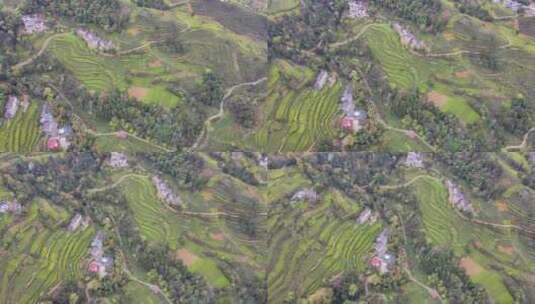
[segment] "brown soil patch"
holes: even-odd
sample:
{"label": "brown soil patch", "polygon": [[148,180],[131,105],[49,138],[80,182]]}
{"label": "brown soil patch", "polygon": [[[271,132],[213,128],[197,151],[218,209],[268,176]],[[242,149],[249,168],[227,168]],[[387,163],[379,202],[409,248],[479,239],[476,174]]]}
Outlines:
{"label": "brown soil patch", "polygon": [[468,257],[462,257],[459,263],[459,266],[463,268],[469,276],[474,276],[484,271],[484,269],[475,261],[472,258]]}
{"label": "brown soil patch", "polygon": [[456,39],[454,38],[456,38],[454,33],[450,32],[445,32],[444,31],[443,36],[447,41],[451,41]]}
{"label": "brown soil patch", "polygon": [[224,233],[220,232],[216,233],[212,233],[211,235],[211,238],[218,241],[222,241],[226,238],[225,237]]}
{"label": "brown soil patch", "polygon": [[496,204],[497,209],[502,212],[507,212],[508,210],[508,206],[506,202],[502,200],[501,201],[497,201]]}
{"label": "brown soil patch", "polygon": [[176,254],[176,258],[180,259],[186,266],[190,266],[196,261],[200,258],[190,251],[184,248],[177,250]]}
{"label": "brown soil patch", "polygon": [[427,96],[428,100],[432,102],[434,105],[440,108],[446,104],[447,100],[447,96],[435,91],[431,91]]}
{"label": "brown soil patch", "polygon": [[201,171],[200,176],[201,176],[208,179],[212,177],[214,174],[213,170],[209,168],[205,168]]}
{"label": "brown soil patch", "polygon": [[308,299],[308,301],[312,304],[330,303],[332,300],[333,294],[333,290],[329,288],[321,288],[314,292]]}
{"label": "brown soil patch", "polygon": [[141,87],[137,87],[133,86],[135,87],[130,87],[128,90],[128,95],[131,97],[133,97],[139,100],[143,99],[148,93],[149,89]]}
{"label": "brown soil patch", "polygon": [[515,248],[513,246],[509,245],[498,245],[497,247],[500,252],[510,255],[513,255],[515,251]]}
{"label": "brown soil patch", "polygon": [[471,76],[472,74],[472,72],[468,70],[462,70],[464,71],[459,71],[455,73],[455,77],[462,79],[465,79]]}
{"label": "brown soil patch", "polygon": [[141,32],[141,30],[137,27],[132,27],[127,30],[127,33],[130,35],[135,36]]}
{"label": "brown soil patch", "polygon": [[213,191],[209,190],[205,190],[207,191],[202,191],[201,194],[202,198],[207,201],[209,201],[213,199],[214,198],[214,194]]}
{"label": "brown soil patch", "polygon": [[149,67],[154,68],[161,67],[162,65],[162,61],[157,59],[158,60],[151,61],[148,65]]}

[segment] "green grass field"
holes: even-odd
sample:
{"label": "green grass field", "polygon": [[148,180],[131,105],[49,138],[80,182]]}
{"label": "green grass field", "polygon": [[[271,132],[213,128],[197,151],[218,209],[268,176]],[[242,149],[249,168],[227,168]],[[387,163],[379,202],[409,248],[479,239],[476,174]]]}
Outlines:
{"label": "green grass field", "polygon": [[274,14],[291,11],[297,8],[298,8],[299,4],[300,4],[299,0],[268,0],[268,11],[270,14]]}
{"label": "green grass field", "polygon": [[39,104],[33,101],[25,113],[20,108],[19,110],[14,118],[4,123],[0,128],[0,152],[30,152],[35,151],[40,136],[39,123]]}

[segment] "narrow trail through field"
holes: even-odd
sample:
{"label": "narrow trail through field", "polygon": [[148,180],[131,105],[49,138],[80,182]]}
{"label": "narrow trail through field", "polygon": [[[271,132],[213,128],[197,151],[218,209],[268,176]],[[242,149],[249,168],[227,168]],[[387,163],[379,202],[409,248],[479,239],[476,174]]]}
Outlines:
{"label": "narrow trail through field", "polygon": [[12,66],[11,70],[14,71],[18,70],[31,63],[44,53],[51,41],[55,38],[63,36],[69,34],[67,33],[59,33],[51,36],[46,39],[40,49],[36,54],[25,60],[13,66]]}
{"label": "narrow trail through field", "polygon": [[267,77],[263,77],[255,81],[242,83],[233,86],[228,89],[225,94],[221,100],[219,107],[219,111],[215,114],[207,118],[204,123],[204,127],[202,131],[193,145],[187,150],[190,151],[195,150],[205,144],[204,142],[206,135],[206,139],[210,130],[212,121],[213,121],[222,117],[224,113],[224,106],[225,102],[232,94],[235,89],[246,86],[255,86],[265,81],[267,81]]}
{"label": "narrow trail through field", "polygon": [[120,177],[117,181],[110,185],[97,188],[90,189],[89,188],[88,193],[93,193],[105,191],[116,187],[130,177],[147,177],[146,175],[134,173],[130,173]]}
{"label": "narrow trail through field", "polygon": [[125,55],[147,48],[154,44],[163,42],[163,40],[151,40],[153,41],[149,41],[139,46],[131,48],[126,50],[120,51],[114,54],[111,53],[99,52],[99,55],[107,57],[113,57]]}
{"label": "narrow trail through field", "polygon": [[363,27],[358,34],[353,37],[348,38],[345,40],[339,42],[333,43],[329,45],[329,48],[336,48],[360,39],[361,36],[366,33],[366,32],[371,26],[376,25],[378,24],[376,23],[370,23]]}
{"label": "narrow trail through field", "polygon": [[[124,253],[122,249],[124,245],[123,244],[122,237],[117,229],[118,225],[113,225],[117,228],[114,229],[118,238],[120,247],[119,253],[122,257],[123,270],[130,280],[134,281],[140,284],[149,288],[152,292],[156,294],[160,294],[169,304],[174,304],[168,297],[161,289],[159,286],[150,283],[142,280],[132,274],[128,267],[127,262],[127,257]],[[115,221],[112,217],[112,221],[115,222]]]}
{"label": "narrow trail through field", "polygon": [[146,139],[140,137],[132,133],[131,133],[124,131],[106,132],[100,133],[95,131],[88,128],[86,128],[85,132],[92,135],[96,137],[107,136],[118,136],[122,133],[126,133],[128,136],[152,146],[162,150],[166,152],[174,152],[177,150],[170,149],[158,144]]}
{"label": "narrow trail through field", "polygon": [[[175,150],[170,149],[148,140],[140,137],[132,133],[124,131],[106,132],[100,133],[90,129],[84,121],[80,116],[73,112],[72,114],[75,118],[81,122],[80,126],[84,129],[82,131],[86,133],[96,137],[105,136],[117,136],[121,133],[126,133],[130,137],[135,138],[135,139],[162,150],[166,152],[174,152]],[[57,87],[52,84],[48,83],[47,85],[57,92],[60,97],[73,109],[75,109],[73,105],[70,101]]]}
{"label": "narrow trail through field", "polygon": [[373,93],[365,76],[363,72],[359,69],[356,70],[360,75],[363,80],[365,86],[369,96],[369,104],[372,109],[375,116],[375,120],[385,128],[385,129],[398,132],[404,134],[410,138],[418,138],[421,143],[422,143],[429,149],[433,152],[436,152],[436,148],[432,145],[428,143],[425,139],[413,130],[402,129],[391,126],[384,121],[380,115],[376,105],[373,99]]}
{"label": "narrow trail through field", "polygon": [[[410,269],[410,266],[407,259],[408,256],[406,252],[405,248],[401,248],[401,255],[405,257],[402,263],[402,268],[407,275],[410,281],[414,282],[416,284],[427,291],[431,298],[435,299],[439,299],[441,303],[445,303],[437,290],[423,283],[414,277]],[[402,233],[405,246],[407,246],[407,239],[404,222],[402,217],[398,213],[403,234]]]}
{"label": "narrow trail through field", "polygon": [[[421,282],[413,276],[407,261],[404,261],[402,267],[410,281],[414,282],[416,284],[427,291],[430,296],[434,299],[439,299],[440,303],[444,303],[444,302],[437,290]],[[404,251],[406,250],[402,249],[404,253]]]}
{"label": "narrow trail through field", "polygon": [[409,186],[420,179],[429,178],[434,180],[438,182],[443,182],[439,178],[431,176],[432,175],[422,174],[424,175],[419,175],[413,178],[407,182],[401,184],[387,185],[383,185],[378,187],[378,189],[382,191],[395,190],[408,187]]}
{"label": "narrow trail through field", "polygon": [[526,148],[527,146],[530,133],[535,132],[535,127],[533,127],[524,135],[522,143],[518,145],[514,145],[506,146],[504,149],[505,152],[509,152],[511,150],[522,150]]}

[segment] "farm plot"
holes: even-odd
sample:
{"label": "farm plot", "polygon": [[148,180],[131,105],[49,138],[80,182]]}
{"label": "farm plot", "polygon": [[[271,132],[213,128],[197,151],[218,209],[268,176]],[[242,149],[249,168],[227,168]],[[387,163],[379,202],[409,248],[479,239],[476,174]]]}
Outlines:
{"label": "farm plot", "polygon": [[76,232],[68,232],[64,230],[57,230],[43,229],[39,221],[40,210],[37,204],[33,204],[28,213],[27,217],[23,221],[12,226],[2,235],[2,241],[11,254],[2,258],[0,265],[0,303],[35,303],[54,286],[61,282],[79,279],[84,275],[81,266],[82,259],[86,255],[94,230],[90,228]]}
{"label": "farm plot", "polygon": [[32,102],[26,112],[20,110],[13,119],[9,120],[0,127],[0,152],[34,152],[40,136],[39,123],[39,106],[37,102]]}
{"label": "farm plot", "polygon": [[107,91],[113,88],[124,89],[126,85],[125,78],[125,71],[118,61],[110,58],[99,56],[88,48],[82,39],[72,34],[54,38],[49,45],[49,49],[67,69],[71,71],[89,90],[102,91]]}
{"label": "farm plot", "polygon": [[374,57],[381,65],[385,71],[391,84],[402,89],[425,88],[425,82],[431,74],[431,68],[425,62],[409,53],[402,45],[399,37],[388,24],[377,24],[370,27],[365,34],[368,43]]}
{"label": "farm plot", "polygon": [[290,91],[281,98],[276,97],[271,100],[274,104],[263,125],[256,135],[255,141],[257,147],[261,147],[261,150],[274,152],[281,151],[306,151],[323,140],[333,138],[336,134],[336,129],[334,128],[336,115],[339,111],[339,100],[342,88],[341,84],[337,84],[330,88],[326,88],[319,92],[309,89],[305,89],[300,92]]}
{"label": "farm plot", "polygon": [[[226,219],[210,216],[212,210],[207,210],[196,212],[188,212],[184,215],[174,214],[165,208],[162,202],[157,198],[155,189],[148,177],[132,176],[122,184],[125,195],[141,234],[143,238],[153,242],[164,242],[176,251],[176,256],[193,272],[200,274],[214,287],[223,288],[229,286],[230,280],[222,269],[224,265],[236,263],[236,265],[243,263],[243,256],[253,255],[246,247],[240,243],[241,237],[232,237],[231,243],[219,241],[237,233],[232,226],[235,224]],[[226,201],[226,197],[221,199]]]}
{"label": "farm plot", "polygon": [[[433,179],[429,178],[417,180],[415,188],[422,215],[425,232],[430,242],[435,245],[451,248],[457,256],[462,257],[466,252],[466,248],[473,246],[472,256],[464,259],[466,265],[461,264],[471,278],[477,283],[481,284],[498,303],[511,303],[511,297],[504,285],[498,272],[487,269],[499,264],[510,263],[512,258],[498,252],[497,248],[501,248],[500,242],[514,240],[510,234],[493,230],[483,226],[471,224],[462,218],[449,206],[446,187]],[[518,272],[517,268],[509,268],[507,272],[512,273]],[[475,261],[471,257],[476,257]]]}
{"label": "farm plot", "polygon": [[141,236],[148,241],[159,242],[164,242],[174,244],[178,235],[178,227],[176,223],[173,226],[168,219],[171,215],[168,210],[165,210],[162,202],[158,199],[155,188],[148,177],[136,176],[130,176],[125,182],[121,184],[126,198],[134,216],[135,221],[139,227]]}
{"label": "farm plot", "polygon": [[311,206],[297,204],[292,207],[280,205],[275,206],[270,210],[268,250],[270,258],[267,272],[269,302],[281,304],[291,291],[298,297],[310,295],[315,291],[327,280],[343,270],[354,269],[360,272],[364,269],[368,255],[381,228],[381,223],[358,225],[354,220],[338,216],[334,210],[346,205],[334,197],[329,198],[325,197],[318,204]]}

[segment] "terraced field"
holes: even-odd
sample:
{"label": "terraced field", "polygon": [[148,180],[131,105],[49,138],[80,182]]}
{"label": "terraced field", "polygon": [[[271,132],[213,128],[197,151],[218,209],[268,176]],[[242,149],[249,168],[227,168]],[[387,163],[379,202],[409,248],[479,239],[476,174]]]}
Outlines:
{"label": "terraced field", "polygon": [[341,84],[336,84],[331,88],[327,87],[318,92],[311,89],[305,89],[299,92],[292,91],[279,95],[275,93],[275,97],[269,97],[269,101],[274,103],[271,107],[271,111],[265,121],[265,123],[257,133],[255,137],[256,146],[262,151],[276,152],[293,151],[307,151],[323,140],[333,138],[336,133],[335,124],[337,112],[339,114],[339,99],[341,95],[342,88]]}
{"label": "terraced field", "polygon": [[39,104],[35,102],[32,102],[26,112],[19,110],[14,118],[10,120],[0,127],[0,152],[28,152],[35,151],[40,136],[39,123]]}
{"label": "terraced field", "polygon": [[126,86],[125,77],[125,71],[118,60],[114,60],[110,58],[100,56],[88,48],[84,41],[73,34],[70,34],[54,38],[49,45],[49,49],[67,69],[71,71],[89,90],[102,91],[107,91],[113,88],[122,89],[124,90]]}
{"label": "terraced field", "polygon": [[448,202],[448,192],[444,185],[433,179],[428,178],[418,180],[415,184],[415,192],[420,203],[420,209],[422,213],[423,221],[426,233],[431,243],[436,245],[453,247],[459,250],[465,246],[469,240],[466,235],[470,235],[470,228],[465,226],[463,222],[451,207]]}
{"label": "terraced field", "polygon": [[[136,176],[130,176],[122,185],[128,202],[143,238],[153,242],[164,242],[177,251],[177,257],[183,260],[184,264],[193,272],[200,274],[213,286],[217,288],[224,288],[230,286],[230,281],[226,273],[236,271],[228,267],[226,263],[241,265],[244,257],[255,257],[254,244],[239,229],[235,217],[225,216],[220,217],[211,216],[212,210],[205,210],[197,212],[190,211],[182,216],[174,213],[164,207],[163,203],[157,198],[155,189],[148,177]],[[247,204],[247,201],[230,200],[228,190],[217,184],[208,196],[212,198],[208,203],[212,206],[217,206],[222,203],[227,204],[222,212],[231,214],[251,211],[246,209],[237,210],[236,204],[241,203]]]}
{"label": "terraced field", "polygon": [[408,52],[401,44],[398,34],[387,24],[377,24],[370,27],[365,34],[367,41],[375,59],[378,60],[385,71],[388,77],[389,82],[397,87],[402,89],[425,88],[425,82],[430,74],[430,70],[425,63]]}
{"label": "terraced field", "polygon": [[[270,237],[268,244],[268,250],[270,258],[268,265],[268,294],[270,303],[282,303],[291,292],[298,297],[309,295],[315,291],[323,284],[342,271],[350,269],[360,271],[364,269],[375,239],[381,229],[381,223],[357,225],[353,219],[347,218],[334,214],[335,204],[339,208],[349,208],[356,205],[344,203],[341,197],[327,195],[318,203],[314,206],[304,203],[289,207],[274,206],[268,221],[269,225]],[[356,214],[357,209],[347,210],[349,214]]]}
{"label": "terraced field", "polygon": [[155,188],[148,177],[138,176],[131,176],[122,184],[123,190],[140,231],[141,236],[147,240],[157,242],[164,242],[175,243],[178,236],[178,226],[170,224],[169,220],[172,215],[158,199]]}
{"label": "terraced field", "polygon": [[[477,266],[478,271],[469,274],[475,282],[481,284],[493,297],[499,303],[512,303],[512,298],[505,286],[501,276],[491,268],[498,264],[503,265],[511,262],[513,257],[501,254],[496,249],[502,241],[514,241],[515,237],[505,232],[490,230],[483,226],[478,226],[460,218],[448,203],[448,193],[444,185],[430,178],[425,178],[415,183],[415,192],[419,202],[426,234],[430,242],[435,245],[451,248],[459,257],[466,254],[466,248],[476,243],[474,250],[469,256]],[[518,273],[521,268],[512,267],[507,270],[511,273]]]}
{"label": "terraced field", "polygon": [[1,283],[0,287],[1,303],[36,303],[40,297],[45,294],[58,283],[82,278],[84,272],[81,263],[86,254],[94,232],[92,228],[72,233],[61,229],[52,229],[44,228],[38,224],[40,213],[37,204],[33,204],[26,218],[22,222],[12,225],[2,236],[2,241],[9,250],[9,255],[2,258],[0,267],[3,271],[0,275]]}

